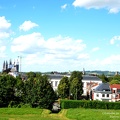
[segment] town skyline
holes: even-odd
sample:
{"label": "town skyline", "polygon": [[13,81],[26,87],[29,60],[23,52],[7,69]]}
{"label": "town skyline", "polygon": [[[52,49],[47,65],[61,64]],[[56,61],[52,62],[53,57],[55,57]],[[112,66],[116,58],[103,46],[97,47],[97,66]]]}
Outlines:
{"label": "town skyline", "polygon": [[[19,61],[21,64],[21,71],[27,72],[32,71],[39,71],[44,72],[53,71],[57,71],[61,72],[78,70],[82,71],[84,67],[87,72],[87,70],[94,71],[92,70],[111,71],[120,71],[120,55],[119,51],[120,47],[120,32],[119,30],[120,26],[119,22],[120,18],[120,0],[109,0],[106,2],[103,0],[101,2],[92,0],[86,0],[82,1],[78,0],[66,0],[62,1],[56,0],[57,1],[51,0],[44,1],[36,0],[32,1],[30,0],[22,1],[11,0],[10,3],[5,0],[0,2],[0,67],[2,71],[4,61],[12,59],[12,61],[19,59]],[[21,57],[21,62],[19,57],[17,56]]]}

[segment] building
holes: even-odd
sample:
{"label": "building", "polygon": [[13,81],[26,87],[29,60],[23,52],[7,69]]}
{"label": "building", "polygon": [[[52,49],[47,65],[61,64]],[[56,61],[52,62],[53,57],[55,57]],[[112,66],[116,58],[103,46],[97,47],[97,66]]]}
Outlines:
{"label": "building", "polygon": [[97,86],[95,90],[92,90],[92,99],[95,100],[106,101],[113,102],[120,101],[120,84],[117,84],[109,85],[109,83],[101,83],[98,87]]}
{"label": "building", "polygon": [[83,86],[83,95],[85,95],[85,96],[89,94],[90,96],[90,92],[93,88],[94,90],[96,86],[97,87],[101,82],[102,84],[102,80],[96,76],[90,75],[83,75],[83,80],[82,78]]}
{"label": "building", "polygon": [[111,101],[116,102],[116,101],[120,101],[120,84],[112,84],[114,85],[110,85],[111,91],[112,92]]}
{"label": "building", "polygon": [[111,101],[111,98],[112,94],[111,89],[108,83],[101,83],[100,85],[96,87],[97,88],[92,91],[93,93],[92,94],[92,98],[93,100],[106,101]]}
{"label": "building", "polygon": [[8,65],[8,62],[6,61],[3,62],[3,67],[2,71],[4,74],[4,72],[11,75],[15,77],[19,75],[18,72],[19,74],[19,64],[18,59],[15,63],[15,60],[13,64],[11,58]]}
{"label": "building", "polygon": [[52,86],[55,92],[57,89],[61,79],[65,76],[70,77],[69,73],[68,75],[66,74],[67,75],[55,74],[48,74],[49,79]]}
{"label": "building", "polygon": [[[83,86],[83,95],[86,96],[89,94],[90,94],[91,89],[96,86],[100,84],[101,82],[102,84],[102,80],[97,77],[97,76],[83,75],[83,80],[82,78]],[[56,91],[60,82],[60,80],[63,79],[61,78],[65,76],[70,77],[70,74],[63,75],[59,74],[49,74],[48,76],[51,84],[54,90]]]}

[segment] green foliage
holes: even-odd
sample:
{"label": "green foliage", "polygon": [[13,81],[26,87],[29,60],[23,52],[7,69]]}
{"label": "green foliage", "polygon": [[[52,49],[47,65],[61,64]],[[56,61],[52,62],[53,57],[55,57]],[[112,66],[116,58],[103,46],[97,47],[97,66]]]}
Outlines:
{"label": "green foliage", "polygon": [[103,84],[104,83],[109,82],[108,76],[107,78],[104,74],[97,76],[101,79],[102,79]]}
{"label": "green foliage", "polygon": [[73,71],[70,78],[70,94],[72,95],[73,99],[80,99],[80,95],[81,96],[83,92],[83,88],[82,77],[82,73],[78,71]]}
{"label": "green foliage", "polygon": [[61,100],[60,103],[61,103],[61,107],[62,109],[77,108],[82,108],[80,107],[84,108],[99,109],[120,109],[120,103],[118,102],[108,102],[94,101],[79,100]]}
{"label": "green foliage", "polygon": [[58,86],[58,91],[57,91],[59,96],[61,97],[59,98],[68,98],[69,96],[69,81],[68,77],[63,77],[60,81],[60,82]]}
{"label": "green foliage", "polygon": [[15,97],[15,93],[17,81],[13,76],[7,75],[4,75],[0,76],[0,107],[7,107],[11,101],[13,101],[17,103],[18,101],[19,103],[19,99],[16,95]]}
{"label": "green foliage", "polygon": [[111,82],[110,80],[110,84],[120,84],[120,81],[116,80],[112,80]]}
{"label": "green foliage", "polygon": [[29,77],[27,81],[25,81],[24,86],[24,103],[31,104],[32,107],[46,108],[51,109],[52,107],[52,105],[56,98],[56,95],[51,85],[48,80],[48,77],[45,75],[40,74],[38,75],[37,73],[37,76],[33,78],[33,76]]}
{"label": "green foliage", "polygon": [[120,83],[120,75],[114,75],[116,76],[112,76],[108,78],[110,82],[114,82],[112,84],[115,82],[116,83]]}
{"label": "green foliage", "polygon": [[37,73],[30,72],[29,74],[28,72],[28,79],[25,81],[21,81],[23,80],[19,77],[15,78],[12,76],[8,75],[4,75],[0,76],[0,107],[21,107],[26,104],[28,104],[33,107],[46,108],[51,109],[53,104],[57,97],[56,98],[56,94],[53,89],[51,85],[48,80],[48,77],[45,75],[43,75],[40,73],[35,74]]}

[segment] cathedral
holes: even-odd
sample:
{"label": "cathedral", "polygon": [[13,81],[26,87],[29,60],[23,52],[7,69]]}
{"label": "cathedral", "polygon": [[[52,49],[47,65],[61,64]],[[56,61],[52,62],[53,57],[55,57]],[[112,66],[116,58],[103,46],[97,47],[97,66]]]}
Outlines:
{"label": "cathedral", "polygon": [[4,61],[3,66],[2,72],[4,73],[4,72],[11,75],[15,77],[18,76],[19,70],[19,63],[17,59],[17,62],[12,63],[12,60],[10,58],[9,65],[7,61]]}

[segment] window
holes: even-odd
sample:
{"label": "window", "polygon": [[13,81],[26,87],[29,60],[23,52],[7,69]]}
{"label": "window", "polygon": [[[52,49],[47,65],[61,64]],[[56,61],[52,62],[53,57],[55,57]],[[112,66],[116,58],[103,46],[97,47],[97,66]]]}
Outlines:
{"label": "window", "polygon": [[120,89],[117,89],[117,92],[120,92]]}
{"label": "window", "polygon": [[115,93],[115,90],[113,90],[113,93]]}
{"label": "window", "polygon": [[58,81],[55,81],[55,87],[57,87],[58,83]]}
{"label": "window", "polygon": [[105,94],[102,94],[102,97],[105,97]]}
{"label": "window", "polygon": [[99,94],[96,94],[96,97],[99,97]]}
{"label": "window", "polygon": [[109,94],[107,94],[107,97],[109,97]]}

